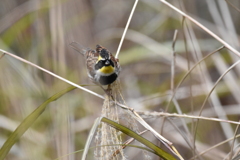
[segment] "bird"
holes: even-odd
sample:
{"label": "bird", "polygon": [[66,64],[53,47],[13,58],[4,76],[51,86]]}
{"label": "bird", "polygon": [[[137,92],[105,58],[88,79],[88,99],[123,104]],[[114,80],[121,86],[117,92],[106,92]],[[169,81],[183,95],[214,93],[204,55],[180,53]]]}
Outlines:
{"label": "bird", "polygon": [[111,90],[110,85],[115,81],[116,81],[120,73],[121,69],[119,62],[119,60],[113,56],[111,52],[109,50],[102,46],[97,44],[95,50],[88,48],[87,48],[76,42],[74,42],[70,43],[70,45],[73,49],[80,53],[85,57],[85,60],[88,76],[92,82],[96,84],[102,86],[108,85],[108,89],[104,91],[106,91]]}

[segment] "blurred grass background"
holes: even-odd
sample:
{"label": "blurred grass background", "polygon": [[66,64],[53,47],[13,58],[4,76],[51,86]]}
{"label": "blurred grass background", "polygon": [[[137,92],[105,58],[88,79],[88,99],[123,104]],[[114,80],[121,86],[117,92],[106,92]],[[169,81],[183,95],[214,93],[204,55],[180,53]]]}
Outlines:
{"label": "blurred grass background", "polygon": [[[77,84],[90,84],[88,88],[100,94],[104,93],[99,87],[93,85],[88,79],[83,57],[75,52],[69,45],[72,41],[76,41],[83,45],[94,49],[96,44],[101,44],[115,54],[126,23],[133,5],[134,1],[100,0],[53,0],[49,1],[43,0],[0,0],[0,48],[15,54],[57,74]],[[141,0],[138,4],[121,50],[119,57],[122,70],[119,78],[127,105],[138,111],[165,111],[171,92],[170,84],[171,84],[172,41],[175,29],[179,32],[175,49],[176,53],[175,80],[175,85],[178,84],[189,68],[198,62],[201,58],[223,45],[197,26],[185,19],[185,28],[181,27],[183,17],[157,0]],[[12,149],[6,159],[23,160],[29,159],[40,160],[54,159],[83,148],[90,129],[95,118],[101,115],[102,100],[79,90],[74,90],[53,103],[48,108]],[[5,55],[0,61],[0,146],[23,119],[50,96],[69,86],[69,85],[42,72]],[[204,100],[213,85],[219,77],[228,67],[240,58],[227,50],[223,49],[201,63],[201,67],[197,67],[188,77],[177,91],[176,100],[183,114],[198,115]],[[239,51],[240,13],[233,8],[224,1],[218,1],[208,0],[204,1],[194,0],[175,1],[171,0],[172,4],[192,16]],[[240,86],[239,86],[240,66],[237,66],[219,83],[203,110],[203,116],[239,121],[240,114],[239,103]],[[221,124],[216,122],[200,121],[197,132],[196,147],[199,152],[203,151],[216,144],[234,136],[236,125]],[[195,155],[180,133],[189,138],[190,144],[192,139],[195,125],[194,120],[188,119],[182,119],[189,130],[189,134],[177,117],[166,122],[163,129],[163,135],[168,139],[173,142],[185,159],[189,159]],[[227,156],[231,148],[231,141],[203,155],[203,159],[222,159]],[[152,117],[146,119],[157,131],[161,131],[161,117]],[[126,150],[129,159],[140,159],[132,147]],[[80,159],[82,152],[70,155],[61,159]],[[171,113],[180,113],[172,102],[167,111]],[[231,1],[235,6],[240,8],[240,1]],[[180,132],[170,124],[174,123],[181,132]],[[151,159],[158,159],[153,154]],[[238,144],[238,138],[234,144]]]}

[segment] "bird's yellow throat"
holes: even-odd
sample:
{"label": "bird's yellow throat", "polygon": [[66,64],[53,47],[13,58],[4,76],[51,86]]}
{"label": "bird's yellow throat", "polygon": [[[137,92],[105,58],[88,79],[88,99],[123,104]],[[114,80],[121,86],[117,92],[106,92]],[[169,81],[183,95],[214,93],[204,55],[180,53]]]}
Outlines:
{"label": "bird's yellow throat", "polygon": [[105,74],[109,74],[114,72],[114,66],[113,68],[110,64],[110,66],[103,66],[100,70],[101,72]]}

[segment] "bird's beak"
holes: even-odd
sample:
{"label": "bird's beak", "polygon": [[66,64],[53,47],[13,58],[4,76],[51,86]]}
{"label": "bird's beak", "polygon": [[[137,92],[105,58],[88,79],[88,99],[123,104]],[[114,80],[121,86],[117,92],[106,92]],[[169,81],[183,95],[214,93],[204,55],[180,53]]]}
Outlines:
{"label": "bird's beak", "polygon": [[110,61],[108,59],[105,63],[105,65],[110,65]]}

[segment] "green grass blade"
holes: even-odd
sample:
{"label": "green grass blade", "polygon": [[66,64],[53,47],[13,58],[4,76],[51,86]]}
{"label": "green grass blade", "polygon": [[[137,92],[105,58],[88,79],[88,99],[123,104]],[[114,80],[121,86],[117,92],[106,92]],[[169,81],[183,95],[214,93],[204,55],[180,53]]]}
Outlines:
{"label": "green grass blade", "polygon": [[82,157],[82,160],[85,160],[86,159],[89,148],[92,141],[92,139],[94,135],[94,134],[96,131],[101,121],[101,118],[103,117],[100,117],[96,119],[94,123],[93,127],[92,127],[87,140],[85,145],[84,150]]}
{"label": "green grass blade", "polygon": [[176,158],[170,154],[166,152],[151,142],[144,138],[138,134],[134,132],[128,128],[121,125],[115,122],[104,117],[103,117],[101,121],[106,123],[117,129],[126,134],[129,136],[130,136],[138,141],[151,149],[155,152],[155,154],[162,158],[166,160],[176,160]]}
{"label": "green grass blade", "polygon": [[0,150],[0,160],[4,160],[4,159],[10,150],[11,148],[20,138],[26,131],[36,120],[43,112],[48,104],[51,102],[56,100],[62,96],[66,93],[76,88],[76,87],[71,86],[73,87],[66,88],[68,89],[63,90],[56,94],[51,97],[36,109],[22,121],[22,122],[16,129],[9,137],[3,145]]}

